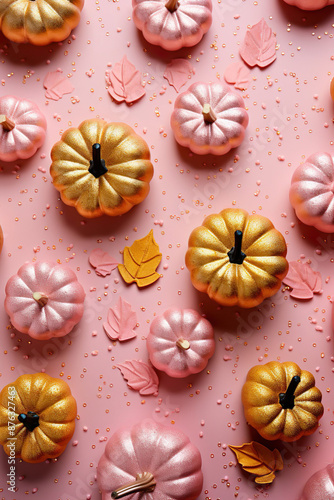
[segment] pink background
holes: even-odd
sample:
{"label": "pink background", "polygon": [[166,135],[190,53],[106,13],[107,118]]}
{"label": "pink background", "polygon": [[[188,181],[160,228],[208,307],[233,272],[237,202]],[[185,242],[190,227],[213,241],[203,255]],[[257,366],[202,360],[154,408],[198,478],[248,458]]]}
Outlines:
{"label": "pink background", "polygon": [[[37,465],[17,462],[18,492],[15,496],[6,491],[7,456],[0,452],[1,471],[0,498],[7,500],[29,498],[38,487],[33,499],[67,500],[100,499],[94,475],[107,438],[122,424],[132,424],[142,418],[149,417],[185,431],[201,452],[203,460],[204,486],[201,498],[247,500],[261,498],[297,500],[307,477],[333,459],[333,351],[330,296],[333,292],[332,281],[334,254],[332,237],[298,223],[287,198],[292,173],[301,161],[316,151],[333,151],[333,105],[329,93],[329,83],[334,70],[333,7],[312,13],[303,12],[278,0],[214,0],[213,25],[200,45],[171,54],[147,44],[132,22],[130,0],[119,2],[86,0],[80,25],[66,42],[42,48],[15,45],[0,37],[0,95],[12,94],[33,99],[38,103],[48,120],[47,140],[39,152],[28,161],[0,165],[1,219],[5,240],[0,262],[2,302],[5,283],[24,261],[35,259],[59,260],[74,269],[87,294],[84,318],[71,334],[56,341],[34,341],[12,330],[4,310],[0,309],[2,339],[0,357],[1,387],[22,375],[44,369],[48,374],[67,380],[78,403],[78,419],[73,441],[58,460]],[[253,311],[221,308],[193,288],[184,261],[189,233],[208,215],[231,205],[268,216],[287,239],[289,260],[308,259],[323,278],[323,293],[306,302],[292,300],[286,290]],[[95,115],[112,121],[125,121],[146,139],[151,149],[155,172],[149,196],[141,205],[121,217],[83,221],[76,211],[61,202],[49,176],[50,149],[65,129]],[[277,60],[264,70],[252,69],[249,89],[242,93],[249,111],[250,121],[244,144],[224,157],[196,157],[175,143],[169,121],[176,93],[163,77],[166,65],[174,57],[189,57],[197,73],[190,81],[223,79],[225,67],[239,59],[238,50],[248,26],[257,23],[262,16],[277,35]],[[241,389],[250,366],[272,360],[292,360],[315,374],[318,387],[322,390],[325,411],[318,432],[293,444],[266,443],[246,425],[240,399]],[[151,319],[172,305],[193,308],[207,315],[214,325],[217,342],[216,351],[205,372],[182,380],[175,380],[160,374],[159,396],[143,397],[128,388],[115,364],[131,359],[148,360],[145,340]],[[116,269],[106,278],[97,277],[87,261],[92,249],[99,247],[121,261],[123,247],[146,235],[152,229],[163,256],[159,270],[163,277],[150,287],[140,290],[134,285],[126,286]],[[224,444],[238,445],[253,439],[280,449],[284,459],[284,469],[269,487],[259,487],[235,463],[234,455]],[[142,73],[147,95],[132,106],[113,103],[105,87],[104,75],[108,62],[117,63],[125,53]],[[137,338],[126,343],[110,342],[103,330],[108,308],[116,304],[119,294],[131,303],[138,316]],[[60,67],[76,89],[57,102],[45,100],[43,86],[45,74]],[[169,86],[163,96],[159,93],[163,85]],[[74,95],[80,102],[71,103]],[[84,73],[94,71],[90,78]]]}

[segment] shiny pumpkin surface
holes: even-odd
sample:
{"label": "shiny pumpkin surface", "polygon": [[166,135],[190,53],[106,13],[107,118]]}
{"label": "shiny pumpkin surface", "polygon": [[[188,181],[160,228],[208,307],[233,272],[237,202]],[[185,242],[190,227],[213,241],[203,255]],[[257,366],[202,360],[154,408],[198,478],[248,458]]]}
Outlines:
{"label": "shiny pumpkin surface", "polygon": [[290,5],[293,5],[298,7],[303,10],[318,10],[330,5],[334,5],[334,0],[283,0]]}
{"label": "shiny pumpkin surface", "polygon": [[[21,375],[15,382],[4,387],[0,394],[0,442],[6,453],[10,455],[12,441],[7,438],[15,437],[15,456],[29,463],[38,463],[50,458],[58,457],[65,449],[74,432],[77,409],[76,402],[66,382],[43,373]],[[34,414],[30,421],[30,431],[28,423],[23,424],[22,419],[29,420],[29,412]],[[9,435],[9,430],[13,433]]]}
{"label": "shiny pumpkin surface", "polygon": [[295,171],[292,178],[289,196],[291,204],[295,210],[297,217],[304,223],[315,227],[319,230],[328,233],[334,232],[334,158],[328,153],[315,153],[308,158],[305,163],[301,164]]}
{"label": "shiny pumpkin surface", "polygon": [[[284,238],[280,232],[276,230],[270,220],[260,215],[250,215],[243,209],[226,209],[219,213],[208,216],[200,227],[194,229],[189,238],[189,246],[186,256],[186,264],[191,273],[191,279],[195,288],[202,292],[206,292],[212,299],[225,306],[231,306],[238,305],[245,308],[253,307],[261,303],[264,299],[273,295],[279,290],[282,280],[288,272],[288,263],[285,258],[287,250]],[[241,249],[243,256],[243,263],[235,263],[229,254],[234,251],[237,231],[242,232]]]}
{"label": "shiny pumpkin surface", "polygon": [[[137,476],[146,473],[152,476],[153,489],[146,488],[138,489],[130,498],[145,500],[195,500],[201,493],[203,481],[201,456],[198,450],[184,433],[174,428],[165,426],[152,420],[146,419],[130,428],[120,429],[113,434],[106,445],[105,451],[99,462],[97,470],[97,478],[99,487],[102,491],[102,500],[110,500],[111,494],[123,486],[138,482]],[[112,498],[121,498],[114,494]]]}
{"label": "shiny pumpkin surface", "polygon": [[80,20],[80,13],[84,4],[84,0],[1,0],[0,5],[0,28],[4,35],[10,40],[19,43],[29,43],[40,46],[64,40],[77,25]]}
{"label": "shiny pumpkin surface", "polygon": [[328,465],[324,468],[314,473],[305,484],[302,495],[298,500],[329,500],[334,499],[334,463]]}
{"label": "shiny pumpkin surface", "polygon": [[2,227],[0,225],[0,253],[1,253],[3,245],[3,242],[4,240]]}
{"label": "shiny pumpkin surface", "polygon": [[[150,160],[150,154],[148,146],[144,140],[135,133],[131,127],[123,123],[108,123],[100,119],[85,120],[78,128],[71,128],[64,132],[60,141],[54,145],[51,153],[52,163],[50,171],[55,188],[60,192],[63,202],[70,206],[74,206],[81,215],[88,218],[98,217],[104,214],[115,216],[123,214],[144,200],[149,192],[149,183],[153,175],[153,166]],[[96,177],[90,171],[93,159],[93,148],[94,144],[99,144],[105,171],[98,172]]]}
{"label": "shiny pumpkin surface", "polygon": [[[262,365],[258,365],[251,368],[247,375],[246,381],[242,389],[242,401],[244,408],[245,417],[248,423],[257,430],[262,437],[268,440],[280,439],[287,442],[294,441],[305,435],[311,435],[318,427],[318,422],[324,411],[321,391],[315,387],[315,378],[310,372],[303,370],[294,362],[288,362],[280,363],[275,361]],[[286,393],[293,377],[299,377],[300,381],[293,392],[291,408],[284,408],[280,402],[280,394]]]}

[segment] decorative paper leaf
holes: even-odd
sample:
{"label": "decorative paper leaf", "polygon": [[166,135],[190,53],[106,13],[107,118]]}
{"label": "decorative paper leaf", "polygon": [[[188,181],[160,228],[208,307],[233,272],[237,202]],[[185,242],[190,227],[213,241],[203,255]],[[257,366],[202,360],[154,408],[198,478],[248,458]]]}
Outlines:
{"label": "decorative paper leaf", "polygon": [[161,275],[155,271],[161,261],[162,255],[157,244],[154,239],[153,230],[151,230],[148,235],[141,239],[134,242],[131,247],[125,247],[123,256],[124,258],[124,265],[121,264],[117,267],[120,273],[125,282],[129,284],[135,282],[138,287],[142,287],[147,286],[155,282]]}
{"label": "decorative paper leaf", "polygon": [[125,101],[129,104],[139,99],[144,96],[146,92],[142,84],[141,74],[132,63],[129,62],[126,56],[123,56],[122,60],[114,65],[110,71],[106,71],[106,82],[109,87],[108,90],[109,94],[119,103]]}
{"label": "decorative paper leaf", "polygon": [[180,88],[186,84],[191,76],[196,73],[195,72],[193,67],[189,61],[185,59],[180,58],[178,59],[173,59],[166,67],[163,77],[168,80],[169,84],[174,87],[177,92],[179,92]]}
{"label": "decorative paper leaf", "polygon": [[158,395],[159,380],[157,375],[153,368],[145,363],[139,360],[132,360],[130,361],[126,361],[122,364],[115,365],[121,372],[129,387],[137,391],[142,395]]}
{"label": "decorative paper leaf", "polygon": [[48,72],[44,80],[43,85],[46,90],[45,95],[46,98],[51,99],[57,101],[65,94],[71,93],[74,89],[67,77],[62,76],[62,71],[58,69],[56,71]]}
{"label": "decorative paper leaf", "polygon": [[250,72],[248,68],[241,62],[237,61],[238,62],[233,63],[226,68],[224,75],[226,82],[230,84],[234,84],[234,88],[241,90],[246,90],[248,86]]}
{"label": "decorative paper leaf", "polygon": [[131,309],[131,305],[121,297],[119,297],[119,301],[114,308],[109,308],[108,313],[107,322],[102,325],[108,337],[113,340],[125,341],[135,337],[137,335],[134,329],[136,327],[137,319],[136,313]]}
{"label": "decorative paper leaf", "polygon": [[243,44],[240,49],[240,55],[247,64],[252,67],[256,65],[263,68],[271,64],[276,58],[276,52],[275,48],[276,44],[276,37],[272,32],[271,28],[267,24],[263,18],[259,22],[250,28],[246,33]]}
{"label": "decorative paper leaf", "polygon": [[315,272],[307,262],[301,263],[294,261],[289,263],[289,270],[287,276],[283,279],[283,283],[289,286],[293,290],[289,293],[291,297],[299,299],[309,299],[313,298],[313,294],[322,292],[322,285],[321,276],[319,272]]}
{"label": "decorative paper leaf", "polygon": [[282,458],[278,450],[276,448],[273,452],[259,443],[255,442],[245,443],[240,446],[233,446],[229,445],[229,448],[234,452],[239,463],[245,471],[249,472],[256,475],[255,482],[262,484],[270,484],[275,478],[275,470],[283,470],[283,463]]}
{"label": "decorative paper leaf", "polygon": [[89,262],[95,269],[96,275],[104,277],[111,274],[112,270],[113,270],[117,267],[119,263],[115,260],[106,252],[102,250],[97,248],[92,251],[89,257]]}

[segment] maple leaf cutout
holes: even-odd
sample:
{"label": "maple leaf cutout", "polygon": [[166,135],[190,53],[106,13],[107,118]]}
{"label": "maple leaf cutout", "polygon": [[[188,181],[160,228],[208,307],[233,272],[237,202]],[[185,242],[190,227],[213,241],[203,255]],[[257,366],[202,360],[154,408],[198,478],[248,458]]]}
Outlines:
{"label": "maple leaf cutout", "polygon": [[163,76],[169,83],[169,84],[175,88],[176,92],[179,92],[180,88],[186,84],[191,77],[195,72],[193,67],[188,60],[180,58],[174,59],[167,65]]}
{"label": "maple leaf cutout", "polygon": [[89,258],[89,262],[95,269],[96,275],[104,277],[110,275],[113,270],[117,267],[119,263],[115,260],[106,252],[100,249],[94,249],[90,254]]}
{"label": "maple leaf cutout", "polygon": [[303,263],[300,263],[296,261],[289,262],[289,270],[287,276],[283,279],[283,283],[291,288],[290,296],[297,299],[303,299],[305,300],[313,298],[313,294],[318,294],[322,293],[322,282],[320,272],[315,272],[307,262]]}
{"label": "maple leaf cutout", "polygon": [[276,37],[263,18],[258,23],[254,25],[247,31],[242,45],[239,52],[242,58],[249,66],[253,67],[256,65],[263,68],[271,64],[276,58]]}
{"label": "maple leaf cutout", "polygon": [[224,73],[224,77],[226,82],[230,84],[234,84],[234,87],[239,90],[246,90],[248,86],[250,73],[249,69],[241,62],[237,61],[237,62],[233,63],[227,67]]}
{"label": "maple leaf cutout", "polygon": [[46,90],[45,95],[46,99],[51,99],[57,101],[65,94],[71,93],[74,89],[67,77],[62,76],[62,70],[55,70],[57,71],[48,72],[44,80],[43,85]]}
{"label": "maple leaf cutout", "polygon": [[123,56],[122,60],[114,65],[110,71],[106,70],[106,81],[108,86],[108,91],[115,101],[119,103],[124,101],[129,104],[138,100],[144,96],[146,92],[142,85],[142,81],[140,73],[131,62],[129,62],[126,56]]}
{"label": "maple leaf cutout", "polygon": [[156,270],[161,261],[162,255],[154,238],[152,229],[145,237],[134,242],[131,247],[125,247],[123,252],[124,264],[119,264],[118,269],[124,281],[129,284],[135,282],[139,288],[152,284],[161,277],[160,275]]}
{"label": "maple leaf cutout", "polygon": [[137,323],[137,317],[135,312],[131,310],[131,305],[121,297],[119,297],[119,301],[114,308],[109,308],[108,312],[107,321],[103,325],[105,332],[110,339],[113,340],[125,341],[133,338],[137,335],[134,329]]}
{"label": "maple leaf cutout", "polygon": [[139,392],[140,395],[158,395],[159,380],[157,375],[153,368],[142,361],[138,360],[133,360],[129,361],[126,361],[122,364],[115,365],[121,372],[129,387]]}
{"label": "maple leaf cutout", "polygon": [[275,478],[275,471],[283,469],[283,463],[282,458],[278,450],[276,448],[273,452],[259,443],[255,442],[245,443],[240,446],[233,446],[229,445],[229,447],[235,454],[238,462],[245,471],[256,475],[255,482],[259,484],[270,484]]}

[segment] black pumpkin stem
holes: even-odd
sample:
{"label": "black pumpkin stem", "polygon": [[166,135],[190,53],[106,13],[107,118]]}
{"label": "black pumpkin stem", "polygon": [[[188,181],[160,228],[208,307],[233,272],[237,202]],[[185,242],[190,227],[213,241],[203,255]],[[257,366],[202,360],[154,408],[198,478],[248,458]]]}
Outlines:
{"label": "black pumpkin stem", "polygon": [[34,412],[28,410],[27,414],[21,413],[23,414],[19,414],[18,419],[27,429],[28,431],[32,432],[35,428],[39,426],[39,415]]}
{"label": "black pumpkin stem", "polygon": [[108,172],[108,170],[105,164],[105,160],[101,159],[101,146],[99,143],[95,143],[92,147],[92,158],[93,158],[90,162],[90,166],[88,170],[95,178],[98,178],[107,172]]}
{"label": "black pumpkin stem", "polygon": [[229,256],[230,263],[238,264],[242,264],[245,258],[246,258],[246,254],[241,250],[242,244],[243,233],[239,230],[236,230],[234,235],[235,237],[235,243],[231,250],[226,254]]}
{"label": "black pumpkin stem", "polygon": [[279,402],[281,405],[283,409],[293,409],[294,407],[294,402],[295,396],[294,394],[297,387],[300,382],[300,377],[296,375],[292,378],[288,387],[285,393],[280,393],[279,396]]}

